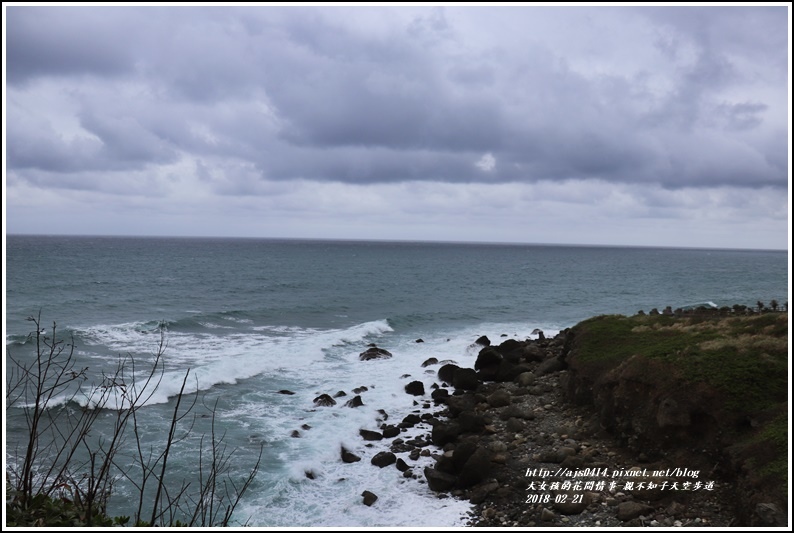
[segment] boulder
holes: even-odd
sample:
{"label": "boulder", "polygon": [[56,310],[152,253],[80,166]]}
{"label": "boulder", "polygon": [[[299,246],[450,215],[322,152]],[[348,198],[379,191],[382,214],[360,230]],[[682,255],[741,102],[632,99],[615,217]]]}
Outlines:
{"label": "boulder", "polygon": [[643,515],[647,515],[653,512],[654,508],[646,504],[633,501],[627,501],[619,504],[617,510],[617,518],[623,521],[628,521]]}
{"label": "boulder", "polygon": [[475,343],[484,346],[490,346],[491,342],[487,336],[483,335],[476,340]]}
{"label": "boulder", "polygon": [[412,395],[417,396],[424,395],[425,393],[423,382],[416,380],[418,381],[413,381],[409,383],[405,386],[405,392]]}
{"label": "boulder", "polygon": [[370,441],[380,440],[384,437],[381,433],[369,430],[364,429],[360,429],[359,432],[363,439]]}
{"label": "boulder", "polygon": [[458,476],[458,486],[462,488],[466,488],[474,485],[485,479],[491,473],[491,457],[489,452],[483,448],[477,448],[465,463]]}
{"label": "boulder", "polygon": [[368,506],[372,506],[377,500],[378,496],[373,493],[369,491],[365,490],[361,494],[363,498],[363,503]]}
{"label": "boulder", "polygon": [[439,492],[447,491],[451,489],[455,486],[456,482],[455,476],[442,472],[431,467],[424,467],[424,474],[427,480],[428,486],[432,491]]}
{"label": "boulder", "polygon": [[487,403],[492,407],[502,407],[507,406],[511,404],[511,398],[510,394],[506,391],[501,389],[500,388],[487,397]]}
{"label": "boulder", "polygon": [[502,354],[495,348],[491,347],[487,347],[480,350],[474,366],[475,370],[479,370],[490,367],[497,367],[503,358]]}
{"label": "boulder", "polygon": [[414,414],[410,414],[405,417],[399,425],[399,427],[404,428],[410,428],[414,426],[422,420],[418,415]]}
{"label": "boulder", "polygon": [[392,438],[397,436],[400,434],[400,430],[397,426],[389,425],[385,425],[381,427],[382,434],[384,438]]}
{"label": "boulder", "polygon": [[361,387],[354,388],[352,392],[355,394],[359,394],[368,390],[369,389],[365,386],[361,386]]}
{"label": "boulder", "polygon": [[341,458],[344,463],[351,463],[360,461],[362,458],[353,453],[347,450],[346,448],[342,447],[341,450]]}
{"label": "boulder", "polygon": [[442,381],[451,384],[453,383],[454,373],[459,367],[453,363],[447,363],[440,367],[438,371],[438,378]]}
{"label": "boulder", "polygon": [[438,359],[434,357],[431,357],[424,361],[421,366],[426,367],[432,365],[438,364]]}
{"label": "boulder", "polygon": [[461,429],[458,423],[454,422],[448,422],[446,423],[435,424],[432,430],[431,436],[433,444],[437,446],[443,446],[448,443],[454,441],[460,433]]}
{"label": "boulder", "polygon": [[515,380],[519,386],[523,387],[527,387],[531,385],[535,382],[536,376],[531,372],[524,372],[517,376]]}
{"label": "boulder", "polygon": [[409,470],[409,465],[401,458],[397,458],[397,459],[395,463],[397,469],[402,472]]}
{"label": "boulder", "polygon": [[360,360],[365,361],[377,359],[382,359],[391,358],[392,354],[386,350],[375,346],[373,346],[362,352],[359,356]]}
{"label": "boulder", "polygon": [[445,400],[449,395],[448,389],[438,388],[431,393],[431,398],[437,402],[441,402]]}
{"label": "boulder", "polygon": [[469,390],[476,390],[479,386],[480,383],[476,371],[470,368],[457,368],[454,372],[452,380],[452,384],[456,389]]}
{"label": "boulder", "polygon": [[344,405],[347,407],[356,408],[354,407],[359,407],[364,405],[360,395],[356,395],[355,397],[347,401]]}
{"label": "boulder", "polygon": [[334,393],[334,398],[337,398],[346,396],[346,394],[345,392],[340,390],[335,395]]}
{"label": "boulder", "polygon": [[337,402],[327,394],[322,394],[314,399],[314,404],[317,406],[331,406],[336,405]]}
{"label": "boulder", "polygon": [[390,465],[395,463],[397,459],[394,453],[386,451],[382,451],[373,456],[371,460],[371,464],[383,468]]}

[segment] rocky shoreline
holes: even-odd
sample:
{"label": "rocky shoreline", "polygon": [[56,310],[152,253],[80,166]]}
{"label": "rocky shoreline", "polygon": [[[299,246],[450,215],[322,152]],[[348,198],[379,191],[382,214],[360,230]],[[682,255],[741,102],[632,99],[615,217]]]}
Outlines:
{"label": "rocky shoreline", "polygon": [[[762,502],[754,505],[749,521],[736,512],[745,502],[737,502],[735,474],[716,464],[706,450],[659,450],[632,443],[634,436],[607,431],[597,406],[574,403],[578,386],[567,363],[573,334],[568,329],[554,337],[522,340],[508,339],[494,347],[485,336],[475,341],[480,350],[473,368],[460,367],[452,362],[430,358],[422,364],[425,373],[437,376],[426,392],[425,382],[406,376],[405,393],[416,396],[415,410],[401,421],[389,421],[386,411],[378,431],[361,430],[362,439],[388,442],[388,450],[377,453],[369,461],[378,468],[396,467],[396,474],[425,484],[440,497],[467,498],[475,507],[466,525],[477,527],[675,527],[780,526],[787,519],[779,504]],[[663,404],[659,408],[659,424],[676,425],[676,412]],[[388,351],[372,346],[360,356],[362,360],[392,356]],[[339,458],[348,463],[362,458],[342,448]],[[374,505],[378,495],[363,491],[363,504]],[[318,406],[328,398],[317,398]],[[639,395],[635,402],[648,401]]]}

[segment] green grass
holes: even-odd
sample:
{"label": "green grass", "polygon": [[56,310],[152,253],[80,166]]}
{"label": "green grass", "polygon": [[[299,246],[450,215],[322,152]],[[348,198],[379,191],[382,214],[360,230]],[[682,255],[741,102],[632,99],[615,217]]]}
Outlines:
{"label": "green grass", "polygon": [[728,406],[748,412],[764,409],[787,399],[788,325],[787,313],[770,313],[748,317],[710,317],[638,316],[604,315],[587,320],[575,326],[576,337],[575,348],[577,360],[592,372],[606,371],[633,356],[662,361],[689,383],[703,383],[716,389],[723,394]]}

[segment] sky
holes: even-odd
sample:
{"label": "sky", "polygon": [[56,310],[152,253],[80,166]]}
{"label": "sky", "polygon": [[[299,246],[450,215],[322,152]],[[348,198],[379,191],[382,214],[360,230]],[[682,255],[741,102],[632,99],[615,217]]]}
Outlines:
{"label": "sky", "polygon": [[171,7],[167,6],[56,7],[4,4],[4,222],[6,234],[144,235],[498,242],[788,249],[790,221],[790,10],[786,4],[759,6],[462,6],[448,5]]}

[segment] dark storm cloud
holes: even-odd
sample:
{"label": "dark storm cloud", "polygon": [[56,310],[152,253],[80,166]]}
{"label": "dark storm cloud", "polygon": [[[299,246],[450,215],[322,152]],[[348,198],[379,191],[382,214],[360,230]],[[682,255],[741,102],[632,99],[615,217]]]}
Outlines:
{"label": "dark storm cloud", "polygon": [[[786,9],[662,8],[548,10],[484,8],[415,9],[410,17],[397,8],[37,8],[8,8],[8,80],[17,95],[10,98],[8,160],[10,169],[44,169],[53,178],[60,172],[139,170],[196,158],[230,159],[254,166],[263,180],[299,179],[364,183],[430,180],[452,182],[528,182],[575,179],[659,183],[667,187],[723,185],[786,187],[787,181],[786,123],[779,117],[786,93]],[[79,132],[67,137],[43,116],[29,120],[24,91],[48,80],[69,89]],[[491,32],[485,16],[532,19],[553,14],[571,44],[554,45],[541,21],[524,33]],[[637,42],[610,36],[599,50],[601,34],[587,26],[566,28],[566,17],[576,15],[617,31],[635,23],[647,29]],[[226,193],[252,191],[249,173],[223,180]],[[597,43],[591,57],[588,42]]]}

